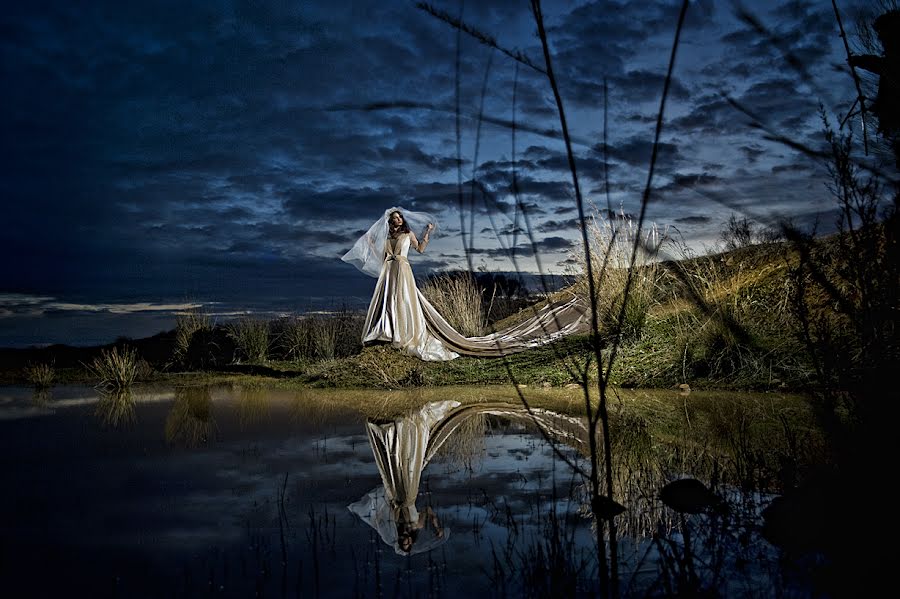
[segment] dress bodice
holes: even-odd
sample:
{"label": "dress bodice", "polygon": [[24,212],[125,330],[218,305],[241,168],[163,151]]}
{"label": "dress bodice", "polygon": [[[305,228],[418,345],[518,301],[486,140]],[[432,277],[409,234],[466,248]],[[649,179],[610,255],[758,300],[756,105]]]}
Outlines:
{"label": "dress bodice", "polygon": [[386,247],[385,251],[386,255],[393,255],[407,257],[411,243],[410,234],[406,233],[401,235],[395,239],[388,237],[386,241]]}

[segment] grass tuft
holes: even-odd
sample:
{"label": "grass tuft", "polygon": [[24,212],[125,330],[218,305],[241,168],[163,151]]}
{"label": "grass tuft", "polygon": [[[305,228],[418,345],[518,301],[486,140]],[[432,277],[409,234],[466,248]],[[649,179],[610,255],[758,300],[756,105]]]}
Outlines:
{"label": "grass tuft", "polygon": [[53,364],[42,363],[38,364],[30,364],[24,369],[25,379],[37,389],[46,389],[52,386],[53,382],[56,377],[56,372]]}
{"label": "grass tuft", "polygon": [[137,351],[133,348],[125,346],[121,348],[115,346],[110,350],[101,350],[100,356],[96,357],[90,364],[85,365],[91,374],[98,380],[96,387],[110,389],[129,389],[141,374],[145,374],[148,367],[140,363],[147,363],[138,358]]}

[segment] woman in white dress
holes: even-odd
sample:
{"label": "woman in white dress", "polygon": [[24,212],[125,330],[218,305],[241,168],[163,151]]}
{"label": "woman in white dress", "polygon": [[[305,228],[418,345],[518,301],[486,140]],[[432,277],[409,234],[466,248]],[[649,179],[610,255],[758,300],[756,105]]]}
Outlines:
{"label": "woman in white dress", "polygon": [[[539,346],[569,334],[588,331],[589,313],[577,297],[545,306],[531,318],[505,330],[479,337],[465,337],[448,324],[417,288],[408,258],[410,247],[423,253],[436,229],[434,218],[427,214],[395,207],[387,210],[341,259],[378,278],[365,322],[362,338],[363,343],[386,342],[406,353],[424,360],[441,361],[451,360],[461,355],[492,357],[502,356]],[[422,231],[420,240],[414,230]]]}

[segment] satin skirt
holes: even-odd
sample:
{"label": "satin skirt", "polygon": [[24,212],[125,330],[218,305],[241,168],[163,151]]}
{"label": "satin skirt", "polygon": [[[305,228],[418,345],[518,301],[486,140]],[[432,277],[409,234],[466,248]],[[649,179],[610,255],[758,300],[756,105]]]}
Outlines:
{"label": "satin skirt", "polygon": [[590,313],[576,297],[549,305],[535,311],[532,317],[509,328],[479,337],[465,337],[453,328],[424,297],[417,287],[407,257],[389,255],[382,268],[367,314],[362,337],[363,343],[386,342],[404,353],[429,361],[443,361],[455,359],[461,355],[488,357],[500,357],[543,345],[566,335],[589,331]]}

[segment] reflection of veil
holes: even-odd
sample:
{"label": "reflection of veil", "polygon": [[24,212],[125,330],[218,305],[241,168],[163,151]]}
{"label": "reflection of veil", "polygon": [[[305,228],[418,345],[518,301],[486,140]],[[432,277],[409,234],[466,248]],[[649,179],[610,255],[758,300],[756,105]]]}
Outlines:
{"label": "reflection of veil", "polygon": [[383,483],[352,504],[347,507],[378,532],[384,542],[393,547],[399,555],[409,555],[430,550],[445,542],[450,537],[450,530],[445,528],[442,537],[438,537],[433,530],[424,529],[408,553],[399,548],[397,527],[398,520],[414,521],[419,517],[415,504],[422,472],[436,452],[459,427],[466,420],[479,414],[488,414],[533,422],[553,439],[563,442],[577,449],[586,446],[586,429],[579,419],[539,409],[528,410],[521,406],[502,403],[487,403],[462,406],[456,400],[427,403],[418,411],[384,424],[367,422],[367,433]]}
{"label": "reflection of veil", "polygon": [[399,548],[397,525],[400,521],[415,522],[420,518],[415,503],[422,472],[439,446],[431,442],[432,432],[443,420],[449,411],[461,404],[455,401],[430,402],[418,411],[384,424],[367,422],[367,433],[383,483],[347,508],[375,529],[385,543],[394,547],[396,553],[405,556],[430,550],[445,542],[450,536],[450,529],[444,529],[440,538],[432,529],[424,528],[408,553]]}
{"label": "reflection of veil", "polygon": [[433,238],[437,230],[437,222],[430,213],[412,211],[401,207],[391,207],[385,211],[382,217],[375,221],[364,235],[357,240],[353,246],[341,259],[353,265],[363,272],[377,278],[380,273],[384,256],[385,245],[388,234],[388,219],[391,214],[396,211],[400,212],[409,228],[420,240],[427,225],[431,222],[435,227],[430,234]]}

